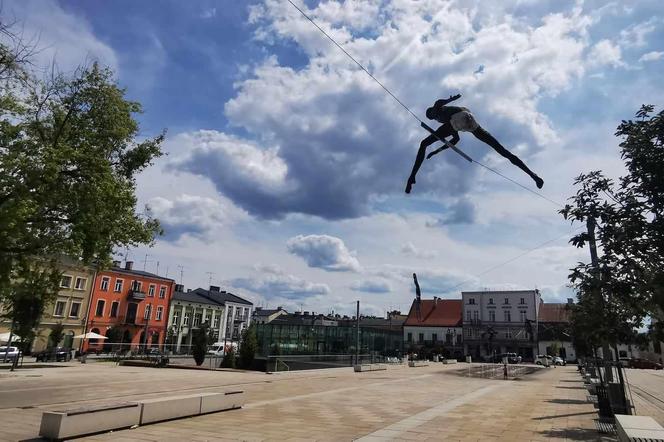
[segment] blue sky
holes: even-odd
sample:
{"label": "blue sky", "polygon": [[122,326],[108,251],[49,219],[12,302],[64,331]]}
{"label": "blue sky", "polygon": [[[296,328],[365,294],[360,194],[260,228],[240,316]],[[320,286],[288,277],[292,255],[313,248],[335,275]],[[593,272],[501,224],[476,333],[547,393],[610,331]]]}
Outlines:
{"label": "blue sky", "polygon": [[[568,269],[587,254],[565,244],[572,228],[556,212],[556,206],[446,151],[424,163],[412,195],[404,195],[403,188],[423,132],[418,123],[283,0],[162,2],[30,1],[5,5],[4,11],[21,21],[27,34],[39,36],[38,67],[54,61],[64,73],[94,59],[114,69],[129,98],[142,102],[145,112],[139,116],[142,137],[168,130],[164,149],[169,153],[138,179],[138,196],[162,221],[167,233],[150,249],[129,250],[129,256],[147,269],[178,278],[181,265],[187,287],[206,286],[210,280],[264,305],[351,313],[355,299],[361,299],[364,312],[381,314],[388,308],[407,309],[413,295],[410,274],[418,272],[425,296],[459,297],[461,289],[540,288],[546,301],[563,300],[571,294],[566,285]],[[580,173],[598,168],[617,178],[622,171],[614,131],[621,119],[630,118],[642,103],[664,103],[664,18],[659,0],[634,2],[513,0],[500,2],[433,0],[415,2],[408,0],[307,1],[297,3],[420,116],[435,99],[461,92],[459,104],[470,108],[480,123],[546,181],[542,193],[561,203],[573,192],[572,178]],[[468,154],[534,190],[531,179],[467,133],[459,144]],[[483,272],[551,239],[555,240],[515,261],[490,272]]]}

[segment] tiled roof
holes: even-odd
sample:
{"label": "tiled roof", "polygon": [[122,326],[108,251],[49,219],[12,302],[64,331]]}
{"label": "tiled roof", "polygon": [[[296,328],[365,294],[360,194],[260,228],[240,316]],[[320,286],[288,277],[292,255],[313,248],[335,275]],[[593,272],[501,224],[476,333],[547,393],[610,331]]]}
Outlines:
{"label": "tiled roof", "polygon": [[567,308],[568,304],[564,303],[542,303],[539,307],[539,311],[538,318],[539,322],[570,322],[570,310]]}
{"label": "tiled roof", "polygon": [[223,305],[223,304],[207,297],[202,296],[195,291],[188,292],[174,292],[172,298],[173,301],[178,301],[191,302],[195,303],[212,305],[217,306]]}
{"label": "tiled roof", "polygon": [[437,300],[421,300],[421,304],[420,308],[421,314],[418,319],[416,308],[416,301],[413,302],[404,326],[422,326],[445,327],[450,327],[461,326],[462,322],[462,300],[447,300],[439,299]]}
{"label": "tiled roof", "polygon": [[253,303],[229,292],[223,291],[213,291],[207,290],[200,288],[198,288],[192,291],[200,295],[221,303],[225,304],[228,302],[247,305],[252,306]]}
{"label": "tiled roof", "polygon": [[108,271],[118,273],[135,275],[140,276],[157,279],[169,281],[174,281],[173,279],[165,277],[155,274],[148,272],[133,269],[129,270],[124,268],[118,267],[113,267],[106,270]]}

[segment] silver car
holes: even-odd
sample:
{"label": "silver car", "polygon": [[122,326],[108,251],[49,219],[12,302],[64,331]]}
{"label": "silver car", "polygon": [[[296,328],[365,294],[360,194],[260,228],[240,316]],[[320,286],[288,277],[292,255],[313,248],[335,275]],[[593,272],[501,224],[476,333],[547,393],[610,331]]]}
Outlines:
{"label": "silver car", "polygon": [[0,347],[0,362],[5,361],[5,356],[7,361],[12,361],[15,359],[20,358],[21,354],[21,353],[17,347],[10,346],[10,347],[9,347],[4,346]]}

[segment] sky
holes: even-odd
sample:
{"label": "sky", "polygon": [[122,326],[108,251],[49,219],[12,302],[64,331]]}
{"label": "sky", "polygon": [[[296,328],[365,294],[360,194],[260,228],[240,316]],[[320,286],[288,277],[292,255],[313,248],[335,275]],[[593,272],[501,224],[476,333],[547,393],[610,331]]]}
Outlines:
{"label": "sky", "polygon": [[[479,123],[544,179],[542,198],[447,150],[424,162],[411,195],[403,192],[420,140],[427,135],[414,118],[285,0],[157,2],[28,0],[4,3],[2,14],[19,22],[23,33],[39,43],[35,66],[45,68],[53,63],[65,74],[96,61],[113,69],[128,98],[142,103],[140,138],[154,136],[166,130],[165,155],[136,179],[140,210],[148,208],[161,222],[165,232],[152,246],[119,251],[139,268],[171,277],[191,288],[219,285],[262,306],[350,315],[360,299],[362,313],[381,315],[392,309],[407,311],[414,295],[411,273],[417,272],[424,297],[459,298],[462,290],[539,289],[546,302],[563,302],[574,293],[567,285],[569,270],[589,255],[567,243],[579,226],[568,224],[557,211],[574,192],[573,177],[595,169],[615,178],[624,173],[614,129],[645,103],[661,106],[664,101],[664,15],[660,1],[408,0],[292,0],[420,118],[436,99],[460,93],[459,105],[469,108]],[[530,178],[470,134],[461,132],[460,148],[477,160],[538,193]]]}

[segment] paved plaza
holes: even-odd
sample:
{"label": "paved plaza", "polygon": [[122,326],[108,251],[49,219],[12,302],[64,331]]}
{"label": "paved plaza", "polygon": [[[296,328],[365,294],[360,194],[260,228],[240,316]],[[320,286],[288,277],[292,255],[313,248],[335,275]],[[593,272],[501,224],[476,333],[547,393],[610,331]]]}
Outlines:
{"label": "paved plaza", "polygon": [[[385,371],[356,373],[350,368],[271,374],[236,371],[213,371],[120,367],[110,363],[79,364],[71,363],[67,367],[26,369],[14,373],[0,372],[0,406],[4,420],[2,440],[36,439],[42,410],[72,409],[87,404],[97,404],[206,391],[223,391],[229,387],[239,387],[247,392],[247,404],[243,409],[183,419],[87,437],[80,440],[193,440],[289,440],[293,441],[328,440],[469,440],[540,441],[563,440],[614,440],[611,436],[597,434],[595,425],[596,411],[586,400],[587,393],[574,366],[544,369],[515,381],[494,380],[462,377],[466,364],[452,365],[433,364],[427,367],[394,366]],[[662,372],[628,370],[630,381],[639,383],[639,393],[633,395],[639,414],[650,414],[663,424],[664,405],[652,397],[661,398],[664,392]]]}

